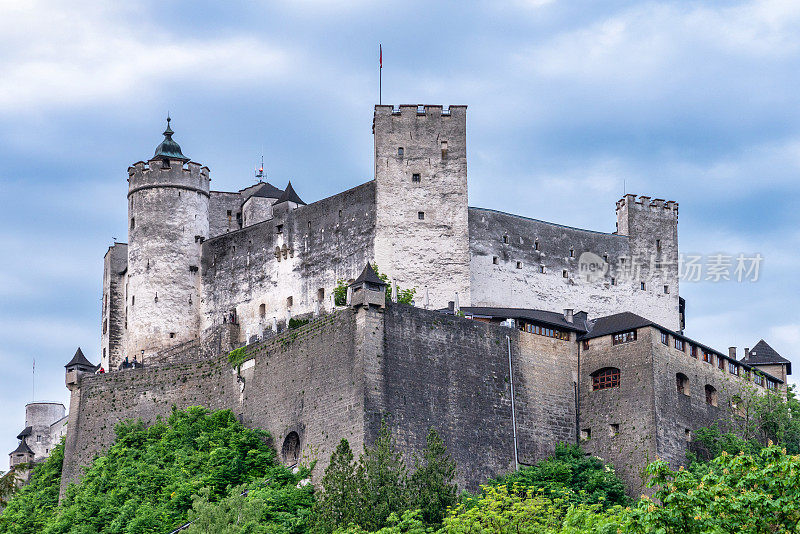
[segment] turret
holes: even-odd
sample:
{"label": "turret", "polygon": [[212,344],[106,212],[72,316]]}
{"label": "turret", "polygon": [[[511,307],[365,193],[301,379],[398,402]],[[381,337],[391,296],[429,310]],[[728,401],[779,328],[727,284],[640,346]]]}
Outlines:
{"label": "turret", "polygon": [[129,230],[127,276],[124,292],[126,340],[125,354],[131,361],[144,359],[151,354],[167,347],[196,338],[200,327],[200,305],[201,279],[199,273],[202,241],[208,237],[209,169],[184,156],[180,147],[172,138],[173,134],[168,116],[164,139],[148,162],[137,162],[129,168]]}
{"label": "turret", "polygon": [[80,380],[83,375],[95,373],[94,372],[97,367],[86,359],[79,346],[73,358],[65,365],[66,379],[65,377],[66,386],[72,391],[75,387],[79,386]]}
{"label": "turret", "polygon": [[382,309],[385,307],[387,284],[378,277],[369,261],[360,275],[354,282],[349,285],[350,299],[350,305],[356,308],[363,306],[368,308],[372,306]]}

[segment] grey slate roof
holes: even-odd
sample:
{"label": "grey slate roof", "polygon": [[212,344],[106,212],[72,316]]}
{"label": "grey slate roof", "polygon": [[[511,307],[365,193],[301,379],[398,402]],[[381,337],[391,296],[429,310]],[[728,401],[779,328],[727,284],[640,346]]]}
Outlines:
{"label": "grey slate roof", "polygon": [[256,189],[251,196],[259,197],[264,198],[273,198],[280,199],[285,192],[267,182],[263,182],[261,186]]}
{"label": "grey slate roof", "polygon": [[9,454],[27,453],[32,455],[34,454],[32,450],[30,449],[25,440],[26,439],[22,439],[19,444],[17,448]]}
{"label": "grey slate roof", "polygon": [[654,326],[664,329],[653,322],[631,312],[625,312],[599,318],[593,321],[589,321],[588,328],[588,332],[578,339],[584,340],[608,335],[624,331],[647,326]]}
{"label": "grey slate roof", "polygon": [[742,361],[751,365],[783,364],[787,366],[787,374],[791,374],[791,362],[787,359],[783,357],[762,339],[742,358]]}
{"label": "grey slate roof", "polygon": [[377,275],[369,262],[368,261],[364,269],[357,279],[351,284],[351,286],[366,282],[368,283],[387,286],[386,282],[382,281]]}
{"label": "grey slate roof", "polygon": [[85,366],[93,368],[96,368],[95,364],[93,364],[87,360],[79,346],[76,352],[72,359],[64,367],[79,366]]}
{"label": "grey slate roof", "polygon": [[585,324],[580,317],[581,314],[575,314],[573,323],[567,322],[561,313],[533,309],[513,308],[487,307],[460,307],[461,311],[468,315],[501,318],[521,319],[543,323],[552,326],[562,329],[578,332],[586,332]]}
{"label": "grey slate roof", "polygon": [[294,190],[292,186],[290,180],[286,188],[286,189],[279,198],[276,204],[289,201],[294,202],[299,205],[306,205],[306,203],[302,201]]}
{"label": "grey slate roof", "polygon": [[17,437],[17,439],[21,440],[28,436],[32,434],[32,426],[27,426]]}

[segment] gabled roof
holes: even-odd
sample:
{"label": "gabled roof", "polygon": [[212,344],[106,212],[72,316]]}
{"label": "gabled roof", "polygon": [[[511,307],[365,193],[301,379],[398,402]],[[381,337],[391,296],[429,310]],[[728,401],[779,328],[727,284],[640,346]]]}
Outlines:
{"label": "gabled roof", "polygon": [[460,311],[467,315],[500,318],[521,319],[541,323],[563,329],[582,333],[586,331],[585,325],[578,314],[573,315],[574,319],[572,323],[566,321],[562,313],[534,309],[514,308],[486,307],[460,307]]}
{"label": "gabled roof", "polygon": [[749,353],[744,355],[742,361],[751,365],[761,365],[778,364],[787,365],[787,374],[791,374],[791,362],[787,359],[783,357],[762,339],[751,349]]}
{"label": "gabled roof", "polygon": [[377,275],[369,262],[368,261],[364,269],[357,279],[351,284],[351,286],[359,284],[366,282],[368,283],[386,286],[387,284],[377,276]]}
{"label": "gabled roof", "polygon": [[282,194],[277,201],[276,204],[289,201],[293,202],[299,205],[306,205],[306,203],[302,201],[294,190],[292,186],[290,181],[289,181],[285,191]]}
{"label": "gabled roof", "polygon": [[22,439],[19,444],[17,448],[9,454],[23,454],[25,453],[33,455],[34,454],[32,450],[30,449],[25,440],[26,439]]}
{"label": "gabled roof", "polygon": [[631,312],[623,312],[617,314],[601,317],[593,321],[589,321],[587,325],[588,332],[579,338],[581,340],[591,339],[624,331],[647,326],[661,327],[655,323]]}
{"label": "gabled roof", "polygon": [[79,366],[84,366],[88,367],[95,368],[96,366],[87,360],[79,346],[76,352],[72,359],[64,367]]}
{"label": "gabled roof", "polygon": [[23,431],[18,434],[17,439],[21,440],[28,436],[32,434],[32,426],[27,426]]}

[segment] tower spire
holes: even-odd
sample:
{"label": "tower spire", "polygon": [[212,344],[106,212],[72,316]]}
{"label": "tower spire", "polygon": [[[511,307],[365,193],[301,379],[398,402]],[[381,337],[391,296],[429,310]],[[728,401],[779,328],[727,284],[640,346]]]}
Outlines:
{"label": "tower spire", "polygon": [[165,130],[163,133],[164,139],[160,145],[156,149],[153,159],[168,160],[179,160],[185,162],[190,160],[183,155],[180,146],[172,138],[174,132],[171,128],[171,118],[168,112],[166,121],[168,122]]}

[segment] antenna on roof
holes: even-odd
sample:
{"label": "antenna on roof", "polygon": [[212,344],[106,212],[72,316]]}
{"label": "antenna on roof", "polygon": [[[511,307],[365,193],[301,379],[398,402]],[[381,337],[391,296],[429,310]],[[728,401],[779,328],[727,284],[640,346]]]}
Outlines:
{"label": "antenna on roof", "polygon": [[255,176],[255,177],[259,179],[259,181],[263,181],[264,177],[265,177],[264,166],[264,160],[263,155],[262,153],[261,159],[261,163],[260,167],[256,169]]}

